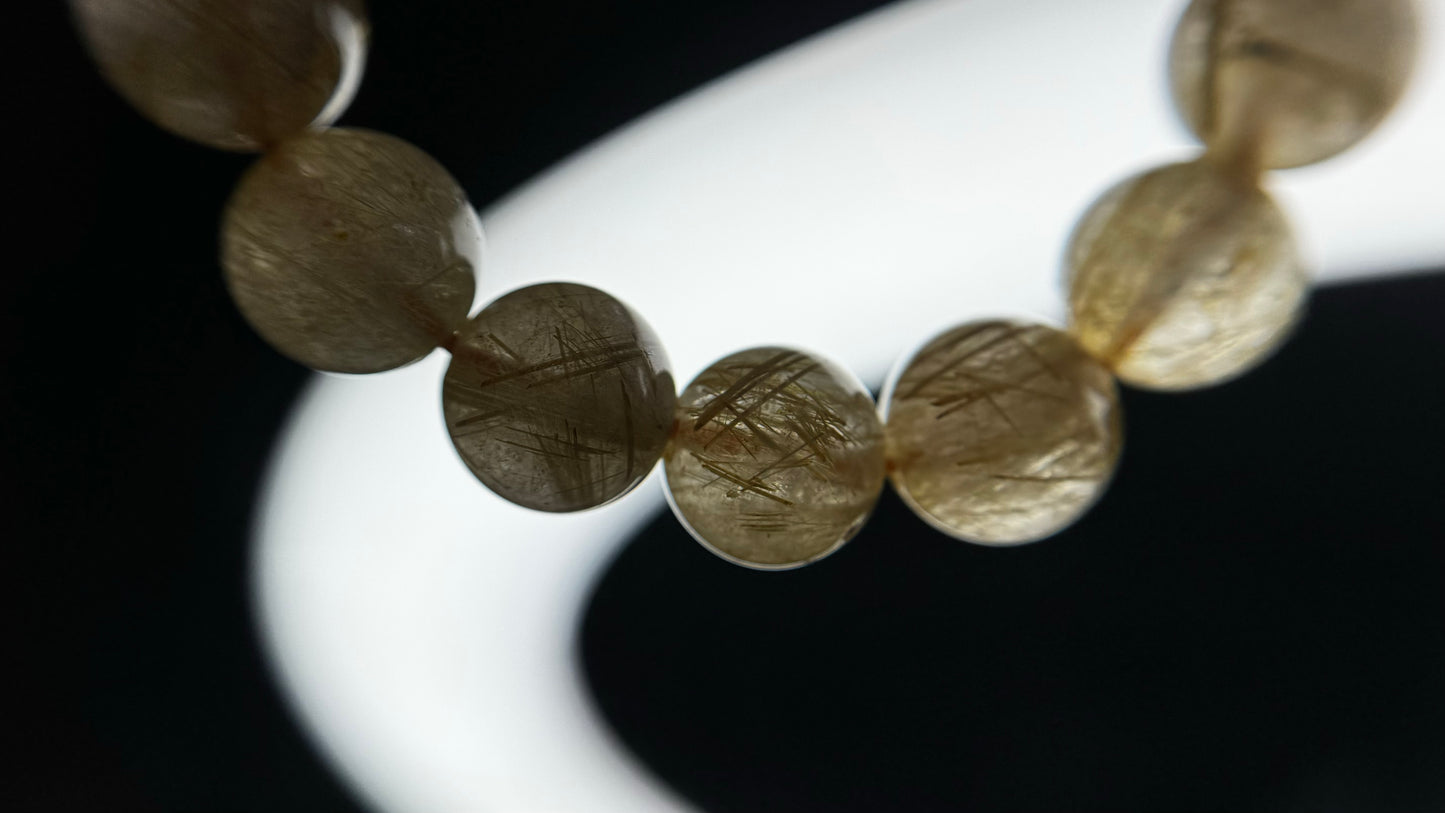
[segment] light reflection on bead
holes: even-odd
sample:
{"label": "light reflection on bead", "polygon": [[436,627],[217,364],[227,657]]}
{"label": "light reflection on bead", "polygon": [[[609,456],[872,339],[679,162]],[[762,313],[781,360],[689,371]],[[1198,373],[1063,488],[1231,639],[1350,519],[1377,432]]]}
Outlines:
{"label": "light reflection on bead", "polygon": [[335,129],[303,134],[267,153],[245,174],[227,207],[222,227],[222,259],[226,282],[241,312],[261,335],[280,352],[307,366],[332,372],[369,373],[395,368],[427,355],[463,323],[474,297],[482,246],[481,226],[462,189],[438,163],[416,147],[391,136],[362,130]]}
{"label": "light reflection on bead", "polygon": [[1180,20],[1170,52],[1170,75],[1175,101],[1190,126],[1223,162],[1242,164],[1252,170],[1300,166],[1326,159],[1350,147],[1371,132],[1401,97],[1413,67],[1418,25],[1411,0],[1195,0]]}
{"label": "light reflection on bead", "polygon": [[680,520],[706,549],[734,563],[758,569],[787,569],[811,563],[837,550],[860,530],[878,499],[884,479],[882,428],[871,396],[855,377],[840,367],[799,351],[770,347],[742,351],[722,359],[703,371],[678,397],[676,432],[665,453],[664,464],[671,503]]}
{"label": "light reflection on bead", "polygon": [[1260,188],[1219,171],[1210,161],[1202,160],[1162,168],[1132,178],[1110,190],[1085,213],[1072,238],[1067,257],[1071,329],[1082,346],[1126,382],[1149,389],[1180,390],[1212,385],[1240,375],[1264,359],[1283,342],[1300,312],[1308,286],[1286,218]]}
{"label": "light reflection on bead", "polygon": [[1111,374],[1064,333],[1047,326],[1007,321],[985,321],[962,325],[933,338],[906,362],[886,386],[883,397],[890,476],[900,495],[921,518],[950,536],[975,543],[1005,545],[1035,541],[1056,533],[1076,521],[1103,493],[1115,469],[1121,446],[1122,432],[1117,392]]}
{"label": "light reflection on bead", "polygon": [[513,291],[484,308],[458,334],[443,386],[443,410],[452,441],[467,466],[490,490],[519,505],[541,511],[568,512],[598,507],[627,493],[645,478],[660,457],[672,423],[676,392],[666,354],[652,329],[627,306],[600,290],[570,283],[545,283]]}
{"label": "light reflection on bead", "polygon": [[91,53],[112,85],[141,113],[165,129],[210,146],[233,150],[259,150],[314,125],[330,124],[343,113],[359,85],[367,48],[368,25],[362,0],[70,0],[75,18]]}

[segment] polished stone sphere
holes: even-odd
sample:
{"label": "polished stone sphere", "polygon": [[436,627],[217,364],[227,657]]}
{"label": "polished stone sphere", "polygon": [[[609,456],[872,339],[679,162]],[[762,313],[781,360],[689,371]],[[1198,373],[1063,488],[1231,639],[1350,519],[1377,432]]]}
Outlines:
{"label": "polished stone sphere", "polygon": [[70,0],[75,19],[90,52],[109,82],[144,116],[173,133],[221,149],[250,151],[266,148],[310,126],[330,125],[347,108],[361,80],[370,30],[362,0]]}
{"label": "polished stone sphere", "polygon": [[883,399],[890,479],[907,504],[930,525],[956,538],[981,544],[1008,545],[1039,540],[1066,528],[1098,500],[1113,475],[1122,445],[1121,415],[1114,379],[1105,367],[1082,350],[1068,334],[1042,324],[993,320],[968,323],[939,334],[907,359],[885,388]]}
{"label": "polished stone sphere", "polygon": [[243,315],[272,346],[294,360],[318,370],[353,373],[381,372],[414,361],[445,342],[465,320],[474,296],[482,249],[482,228],[461,187],[436,161],[414,146],[391,136],[362,130],[333,129],[302,134],[267,153],[244,175],[225,210],[222,231],[222,260],[226,283]]}
{"label": "polished stone sphere", "polygon": [[661,455],[671,427],[676,394],[668,360],[658,338],[640,316],[612,296],[588,286],[566,283],[544,283],[512,291],[481,310],[458,334],[443,386],[443,411],[452,442],[470,470],[492,491],[518,505],[542,511],[567,512],[598,507],[627,493],[647,476]]}
{"label": "polished stone sphere", "polygon": [[1414,63],[1418,26],[1412,0],[1194,0],[1180,20],[1170,52],[1170,76],[1175,102],[1191,128],[1224,162],[1241,164],[1253,169],[1287,168],[1318,162],[1343,151],[1371,133],[1404,93]]}
{"label": "polished stone sphere", "polygon": [[871,396],[850,372],[808,353],[766,346],[735,353],[709,366],[680,394],[677,406],[677,428],[665,454],[664,465],[671,502],[680,520],[704,547],[731,562],[759,569],[786,569],[814,562],[837,550],[861,529],[878,498],[884,481],[883,431]]}
{"label": "polished stone sphere", "polygon": [[1086,212],[1075,231],[1066,255],[1071,329],[1084,349],[1109,366],[1119,378],[1142,388],[1183,391],[1219,383],[1242,374],[1263,360],[1284,341],[1300,312],[1309,286],[1287,220],[1268,195],[1255,185],[1205,159],[1146,172],[1111,189]]}

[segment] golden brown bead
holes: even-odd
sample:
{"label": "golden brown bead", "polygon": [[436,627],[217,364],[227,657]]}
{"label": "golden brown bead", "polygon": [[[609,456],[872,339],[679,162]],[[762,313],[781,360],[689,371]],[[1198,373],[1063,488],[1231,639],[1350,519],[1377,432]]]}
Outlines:
{"label": "golden brown bead", "polygon": [[1116,467],[1123,437],[1117,393],[1111,374],[1064,333],[1046,326],[1008,321],[985,321],[961,325],[934,338],[909,359],[885,388],[887,454],[891,480],[904,500],[928,523],[957,539],[984,544],[1005,545],[1035,541],[1054,534],[1076,521],[1103,493]]}
{"label": "golden brown bead", "polygon": [[1170,56],[1170,74],[1175,101],[1190,126],[1221,162],[1253,170],[1300,166],[1329,158],[1361,140],[1381,121],[1402,95],[1413,66],[1417,34],[1416,16],[1411,0],[1194,0],[1177,27]]}
{"label": "golden brown bead", "polygon": [[1269,197],[1256,186],[1220,172],[1212,163],[1204,160],[1157,169],[1128,180],[1106,193],[1084,216],[1072,237],[1067,256],[1071,329],[1082,346],[1129,383],[1151,389],[1178,390],[1208,386],[1239,375],[1261,361],[1283,341],[1298,316],[1308,286],[1287,221]]}
{"label": "golden brown bead", "polygon": [[241,312],[267,341],[286,356],[315,369],[352,373],[378,372],[413,362],[444,342],[465,320],[474,296],[482,242],[480,223],[457,182],[427,154],[397,138],[364,130],[334,129],[303,134],[267,153],[246,173],[225,210],[222,232],[222,258],[226,282]]}
{"label": "golden brown bead", "polygon": [[661,455],[673,418],[676,390],[664,350],[649,326],[627,306],[602,291],[574,283],[545,283],[517,290],[488,305],[459,332],[443,388],[443,411],[453,443],[470,470],[493,492],[524,507],[553,512],[577,511],[602,505],[627,493],[647,476]]}
{"label": "golden brown bead", "polygon": [[758,569],[785,569],[808,564],[834,552],[860,530],[879,496],[884,478],[882,428],[869,392],[846,370],[807,354],[782,348],[757,348],[733,354],[708,367],[678,396],[676,432],[665,454],[664,463],[670,497],[677,516],[705,548],[730,561]]}
{"label": "golden brown bead", "polygon": [[346,109],[360,81],[367,48],[368,25],[362,0],[71,0],[75,18],[91,53],[112,85],[145,116],[167,130],[211,146],[233,150],[256,150],[275,143],[309,126],[330,124]]}

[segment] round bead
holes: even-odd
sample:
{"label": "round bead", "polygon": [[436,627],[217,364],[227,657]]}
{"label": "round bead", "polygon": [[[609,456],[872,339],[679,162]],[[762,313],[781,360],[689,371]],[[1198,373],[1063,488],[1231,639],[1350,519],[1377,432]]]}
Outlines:
{"label": "round bead", "polygon": [[888,466],[894,487],[919,516],[946,534],[970,542],[997,545],[1026,543],[1047,537],[1069,526],[1099,499],[1112,476],[1120,453],[1122,433],[1117,391],[1111,374],[1066,334],[1046,326],[1008,321],[984,321],[962,325],[933,338],[904,364],[886,386],[882,401],[885,410]]}
{"label": "round bead", "polygon": [[672,423],[676,394],[667,356],[651,328],[625,304],[594,288],[570,283],[545,283],[513,291],[484,308],[458,334],[444,382],[443,410],[452,441],[467,466],[491,491],[521,506],[543,511],[566,512],[598,507],[627,493],[646,477],[661,455]]}
{"label": "round bead", "polygon": [[482,245],[481,226],[462,189],[439,164],[414,146],[391,136],[362,130],[334,129],[303,134],[267,153],[246,173],[225,210],[222,232],[222,260],[226,282],[241,312],[261,335],[280,352],[307,366],[333,372],[366,373],[392,369],[420,358],[445,341],[465,320],[474,296]]}
{"label": "round bead", "polygon": [[722,359],[705,370],[678,396],[676,432],[665,454],[665,472],[672,506],[684,525],[703,546],[726,560],[756,569],[787,569],[807,564],[833,553],[861,529],[879,496],[884,479],[883,431],[871,396],[857,379],[840,367],[798,351],[769,347],[743,351]]}
{"label": "round bead", "polygon": [[75,18],[91,53],[110,82],[135,108],[161,127],[207,145],[232,150],[258,150],[311,126],[329,124],[342,114],[359,85],[367,48],[368,26],[362,0],[71,0]]}
{"label": "round bead", "polygon": [[1215,153],[1256,168],[1285,168],[1313,163],[1335,155],[1362,139],[1382,120],[1403,93],[1413,65],[1418,30],[1411,0],[1195,0],[1179,22],[1169,59],[1174,100],[1190,126]]}
{"label": "round bead", "polygon": [[1222,173],[1206,160],[1161,168],[1130,179],[1110,190],[1086,213],[1074,233],[1067,255],[1071,328],[1082,346],[1128,383],[1151,389],[1180,390],[1216,384],[1241,374],[1265,358],[1283,341],[1300,312],[1308,282],[1285,217],[1265,193],[1254,185]]}

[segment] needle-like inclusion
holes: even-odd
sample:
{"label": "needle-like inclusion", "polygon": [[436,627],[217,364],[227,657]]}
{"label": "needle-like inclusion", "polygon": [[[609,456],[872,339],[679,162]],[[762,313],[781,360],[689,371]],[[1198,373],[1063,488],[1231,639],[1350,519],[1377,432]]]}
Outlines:
{"label": "needle-like inclusion", "polygon": [[708,367],[678,396],[676,432],[665,453],[664,464],[671,501],[680,520],[706,549],[732,562],[757,569],[786,569],[811,563],[837,550],[861,528],[878,499],[884,479],[882,428],[869,392],[848,371],[811,355],[790,349],[767,347],[737,352]]}
{"label": "needle-like inclusion", "polygon": [[953,537],[976,543],[1002,545],[1035,541],[1068,527],[1095,502],[1109,483],[1120,453],[1122,433],[1117,393],[1111,374],[1064,333],[1046,326],[1008,321],[985,321],[962,325],[933,338],[909,360],[885,389],[887,452],[891,479],[903,499],[927,522]]}
{"label": "needle-like inclusion", "polygon": [[1299,166],[1324,160],[1353,145],[1373,130],[1402,96],[1414,64],[1418,26],[1412,0],[1195,0],[1182,17],[1171,48],[1170,75],[1175,102],[1190,126],[1221,162],[1242,165],[1251,171]]}
{"label": "needle-like inclusion", "polygon": [[221,236],[224,277],[238,307],[255,329],[279,352],[312,368],[334,372],[367,373],[391,369],[419,359],[444,342],[465,320],[474,296],[482,249],[481,226],[462,189],[443,167],[419,149],[395,137],[363,130],[334,129],[304,133],[270,150],[244,175],[225,211]]}
{"label": "needle-like inclusion", "polygon": [[369,28],[362,0],[71,0],[74,17],[89,49],[108,81],[137,109],[156,124],[179,135],[217,148],[248,151],[262,149],[311,126],[329,125],[343,113],[359,85],[366,54]]}
{"label": "needle-like inclusion", "polygon": [[485,307],[457,335],[443,387],[443,412],[454,445],[469,469],[491,490],[514,503],[540,511],[567,512],[597,507],[624,495],[646,477],[661,455],[673,418],[675,387],[666,355],[651,328],[626,305],[598,289],[570,283],[545,283],[513,291]]}
{"label": "needle-like inclusion", "polygon": [[1244,373],[1281,345],[1300,312],[1308,284],[1285,216],[1254,182],[1223,171],[1206,158],[1195,162],[1164,167],[1127,180],[1105,194],[1083,217],[1070,243],[1067,256],[1071,328],[1082,347],[1112,369],[1122,380],[1147,389],[1182,390],[1215,384]]}

